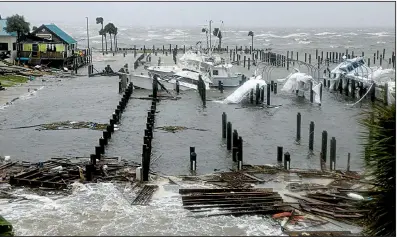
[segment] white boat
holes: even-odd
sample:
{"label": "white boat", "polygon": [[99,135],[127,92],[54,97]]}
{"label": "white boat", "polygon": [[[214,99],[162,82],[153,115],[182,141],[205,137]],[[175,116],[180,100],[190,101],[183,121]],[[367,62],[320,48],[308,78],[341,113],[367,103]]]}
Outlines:
{"label": "white boat", "polygon": [[189,70],[207,74],[207,75],[211,81],[210,86],[218,86],[218,82],[222,82],[224,87],[235,87],[239,86],[242,78],[242,74],[232,72],[233,65],[225,63],[225,61],[220,57],[216,55],[210,55],[201,54],[201,52],[195,52],[189,51],[182,55],[179,60],[178,65],[168,66],[150,66],[146,68],[150,73],[159,75],[160,76],[171,76],[177,73],[185,70]]}
{"label": "white boat", "polygon": [[199,72],[187,70],[182,71],[177,72],[173,75],[169,76],[164,76],[159,78],[160,83],[168,83],[173,84],[175,85],[178,81],[180,86],[180,90],[184,90],[193,89],[197,90],[197,86],[199,81],[200,74],[208,91],[210,88],[211,80],[205,75]]}

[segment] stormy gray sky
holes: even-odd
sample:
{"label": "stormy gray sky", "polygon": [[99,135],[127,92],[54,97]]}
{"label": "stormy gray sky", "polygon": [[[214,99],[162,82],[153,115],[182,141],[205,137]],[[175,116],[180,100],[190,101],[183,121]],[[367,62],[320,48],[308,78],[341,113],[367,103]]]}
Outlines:
{"label": "stormy gray sky", "polygon": [[95,17],[102,16],[106,22],[111,22],[121,26],[166,26],[183,27],[203,25],[210,19],[217,23],[223,20],[225,25],[239,27],[295,27],[299,28],[312,27],[325,27],[329,28],[338,27],[395,27],[395,2],[389,2],[258,2],[127,2],[35,2],[25,3],[11,2],[0,2],[0,14],[3,18],[15,14],[21,14],[34,25],[38,25],[42,23],[84,24],[88,15],[91,24],[95,24]]}

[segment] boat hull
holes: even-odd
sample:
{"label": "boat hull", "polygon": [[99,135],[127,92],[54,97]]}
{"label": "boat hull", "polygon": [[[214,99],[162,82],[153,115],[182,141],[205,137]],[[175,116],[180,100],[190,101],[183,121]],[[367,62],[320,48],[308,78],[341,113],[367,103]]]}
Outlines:
{"label": "boat hull", "polygon": [[243,77],[235,75],[237,76],[227,77],[213,77],[212,80],[212,87],[218,87],[219,83],[219,81],[222,82],[224,87],[236,87],[240,86],[240,81],[243,79],[241,78]]}

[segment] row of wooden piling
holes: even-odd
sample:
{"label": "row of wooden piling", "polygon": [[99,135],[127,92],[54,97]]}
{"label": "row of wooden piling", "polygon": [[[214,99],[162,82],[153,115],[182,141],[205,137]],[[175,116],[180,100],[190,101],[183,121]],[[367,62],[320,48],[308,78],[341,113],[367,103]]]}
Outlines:
{"label": "row of wooden piling", "polygon": [[158,76],[154,75],[153,79],[152,88],[152,101],[151,105],[150,110],[147,114],[146,128],[144,131],[144,138],[143,140],[144,142],[142,150],[142,181],[149,181],[150,162],[151,160],[152,143],[154,126],[155,121],[156,105],[158,98],[157,99],[158,89]]}
{"label": "row of wooden piling", "polygon": [[[266,102],[267,106],[270,106],[271,100],[271,92],[274,92],[272,93],[277,94],[277,83],[273,83],[275,82],[272,80],[270,85],[262,86],[261,87],[258,83],[256,86],[255,90],[253,89],[251,89],[251,90],[248,96],[249,96],[249,100],[250,104],[254,104],[254,101],[256,102],[255,103],[256,105],[263,104],[265,99],[264,100],[265,94],[265,87],[266,89]],[[255,101],[254,99],[254,95],[255,97]]]}
{"label": "row of wooden piling", "polygon": [[[321,149],[320,158],[321,164],[325,163],[327,160],[327,153],[328,133],[325,129],[324,131],[322,131]],[[335,170],[336,162],[336,138],[332,137],[330,141],[330,170]],[[314,149],[314,141],[315,127],[315,123],[311,120],[309,127],[309,150],[311,153]],[[301,113],[298,112],[297,115],[296,142],[300,144],[301,138]],[[280,157],[282,157],[282,147],[278,148],[278,152],[277,159],[278,162],[281,162]],[[348,167],[350,167],[350,159],[348,159]],[[285,164],[285,160],[284,163],[284,168],[286,168]],[[350,158],[350,153],[348,155]],[[281,152],[281,154],[278,153]],[[289,160],[290,162],[290,157]]]}
{"label": "row of wooden piling", "polygon": [[[326,79],[322,79],[325,81],[323,83],[325,88],[334,90],[332,91],[337,91],[341,94],[345,94],[346,96],[350,96],[353,98],[357,97],[356,96],[356,92],[358,89],[358,95],[360,99],[365,95],[367,94],[370,99],[374,103],[376,98],[375,93],[375,86],[371,86],[369,93],[367,88],[364,87],[364,83],[354,80],[355,79],[343,78],[346,80],[346,84],[344,88],[343,85],[343,81],[344,80],[340,79],[338,81],[333,84],[332,89],[331,86],[331,81]],[[385,92],[383,100],[386,104],[387,102],[387,91],[388,89],[387,82],[383,88]],[[349,85],[351,85],[351,92],[349,92]]]}
{"label": "row of wooden piling", "polygon": [[90,154],[90,164],[86,165],[86,180],[91,181],[94,173],[96,169],[96,164],[97,160],[101,160],[103,154],[105,154],[105,146],[108,145],[110,139],[115,130],[115,125],[119,123],[122,115],[133,92],[133,85],[134,84],[130,83],[119,103],[109,122],[109,125],[107,125],[106,129],[103,133],[102,137],[99,140],[99,146],[95,146],[95,154]]}
{"label": "row of wooden piling", "polygon": [[237,168],[238,170],[242,170],[243,164],[243,140],[241,136],[239,136],[237,129],[232,130],[232,123],[229,121],[227,121],[227,116],[225,112],[223,112],[222,115],[222,139],[226,139],[226,147],[228,151],[232,151],[232,160],[237,163]]}
{"label": "row of wooden piling", "polygon": [[[246,46],[244,51],[242,46],[236,46],[234,49],[227,47],[215,51],[230,53],[230,60],[240,63],[242,57],[237,53],[241,52],[252,55],[252,58],[244,56],[244,68],[247,60],[248,70],[250,67],[252,61],[255,65],[255,61],[259,59],[264,62],[269,62],[276,66],[280,66],[289,68],[290,63],[295,66],[295,61],[299,61],[299,53],[291,51],[287,51],[286,55],[283,55],[267,51],[263,49],[254,49],[250,46]],[[319,64],[339,63],[343,61],[344,55],[348,59],[358,56],[365,57],[364,52],[361,52],[361,55],[355,55],[354,51],[349,52],[347,48],[345,52],[326,52],[316,49],[315,54],[313,57]],[[173,47],[171,43],[167,49],[164,44],[161,48],[156,48],[154,44],[151,49],[144,46],[138,49],[135,44],[133,48],[119,48],[123,53],[125,57],[128,51],[134,51],[135,56],[137,50],[143,51],[144,54],[149,53],[156,53],[162,51],[163,54],[173,53],[173,51],[181,51],[185,53],[187,48],[184,44],[183,48],[178,48],[178,44]],[[381,67],[382,65],[382,61],[385,61],[386,50],[383,48],[383,54],[378,50],[373,55],[373,62],[374,64],[378,59]],[[311,64],[312,62],[312,54],[304,53],[304,62]],[[389,65],[392,65],[395,69],[395,53],[392,51],[392,56],[388,60]],[[370,64],[370,58],[368,58],[368,67]],[[193,49],[191,45],[188,49]]]}

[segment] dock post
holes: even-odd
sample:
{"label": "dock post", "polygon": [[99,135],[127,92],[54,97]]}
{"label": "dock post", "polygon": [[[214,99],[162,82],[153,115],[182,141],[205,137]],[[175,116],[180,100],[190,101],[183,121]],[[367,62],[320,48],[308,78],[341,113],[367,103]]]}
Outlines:
{"label": "dock post", "polygon": [[305,53],[305,61],[304,61],[306,64],[307,60],[307,53]]}
{"label": "dock post", "polygon": [[248,67],[247,67],[249,71],[250,69],[250,58],[248,58]]}
{"label": "dock post", "polygon": [[356,81],[355,80],[351,80],[351,97],[354,98],[355,98],[356,94]]}
{"label": "dock post", "polygon": [[231,122],[227,122],[227,150],[230,151],[232,147],[232,126]]}
{"label": "dock post", "polygon": [[275,95],[276,93],[277,95],[277,83],[274,83],[273,87],[274,86],[273,90]]}
{"label": "dock post", "polygon": [[[323,85],[324,84],[320,83],[320,104],[321,106],[322,97]],[[325,84],[326,86],[326,83]]]}
{"label": "dock post", "polygon": [[301,137],[301,115],[299,111],[297,114],[297,128],[296,141],[300,141]]}
{"label": "dock post", "polygon": [[286,152],[284,155],[284,168],[285,170],[289,170],[290,168],[290,156],[289,152]]}
{"label": "dock post", "polygon": [[376,59],[379,59],[379,50],[377,50],[376,57]]}
{"label": "dock post", "polygon": [[309,59],[309,64],[311,64],[311,54],[309,54],[309,56],[308,61]]}
{"label": "dock post", "polygon": [[351,155],[352,154],[348,153],[347,166],[347,170],[349,173],[350,169],[350,161]]}
{"label": "dock post", "polygon": [[265,87],[266,86],[262,86],[261,89],[261,94],[260,99],[263,104],[264,101]]}
{"label": "dock post", "polygon": [[255,100],[257,106],[259,104],[260,96],[260,88],[258,83],[256,86],[255,95]]}
{"label": "dock post", "polygon": [[310,92],[310,102],[313,103],[313,89],[312,91],[313,87],[313,83],[311,80],[309,84],[310,86],[310,90],[309,88]]}
{"label": "dock post", "polygon": [[332,137],[330,144],[330,171],[335,170],[336,162],[336,141],[335,137]]}
{"label": "dock post", "polygon": [[197,156],[195,152],[195,147],[190,147],[190,169],[191,171],[195,171],[196,169],[196,158]]}
{"label": "dock post", "polygon": [[254,89],[251,89],[250,94],[250,103],[253,104],[253,99]]}
{"label": "dock post", "polygon": [[270,90],[271,88],[268,86],[266,86],[267,90],[267,105],[270,106],[270,93],[271,95]]}
{"label": "dock post", "polygon": [[289,70],[289,51],[287,51],[287,58],[286,56],[287,64],[287,70]]}
{"label": "dock post", "polygon": [[238,145],[238,133],[236,129],[233,132],[233,142],[232,147],[233,145],[232,150],[232,159],[235,163],[237,161]]}
{"label": "dock post", "polygon": [[327,156],[327,138],[328,140],[327,136],[327,134],[328,136],[327,131],[324,130],[322,133],[322,138],[321,155],[322,155],[321,159],[325,162],[326,162]]}
{"label": "dock post", "polygon": [[86,181],[92,181],[93,175],[94,170],[95,172],[95,168],[93,164],[87,164],[86,167]]}
{"label": "dock post", "polygon": [[274,89],[274,81],[272,79],[271,82],[270,86],[272,93]]}
{"label": "dock post", "polygon": [[238,150],[237,155],[238,165],[241,171],[243,164],[243,140],[241,136],[239,136],[238,139]]}
{"label": "dock post", "polygon": [[149,162],[148,158],[149,154],[148,150],[148,146],[149,145],[145,144],[143,146],[142,162],[142,180],[145,181],[149,181]]}
{"label": "dock post", "polygon": [[227,124],[226,126],[227,122],[227,116],[225,112],[223,112],[222,115],[222,138],[225,139],[226,137],[227,131],[226,133],[227,129],[226,131]]}
{"label": "dock post", "polygon": [[313,151],[314,135],[314,129],[315,125],[313,121],[310,122],[309,133],[309,150],[312,151]]}
{"label": "dock post", "polygon": [[282,163],[283,157],[283,148],[282,146],[278,146],[277,149],[277,163],[280,164]]}

